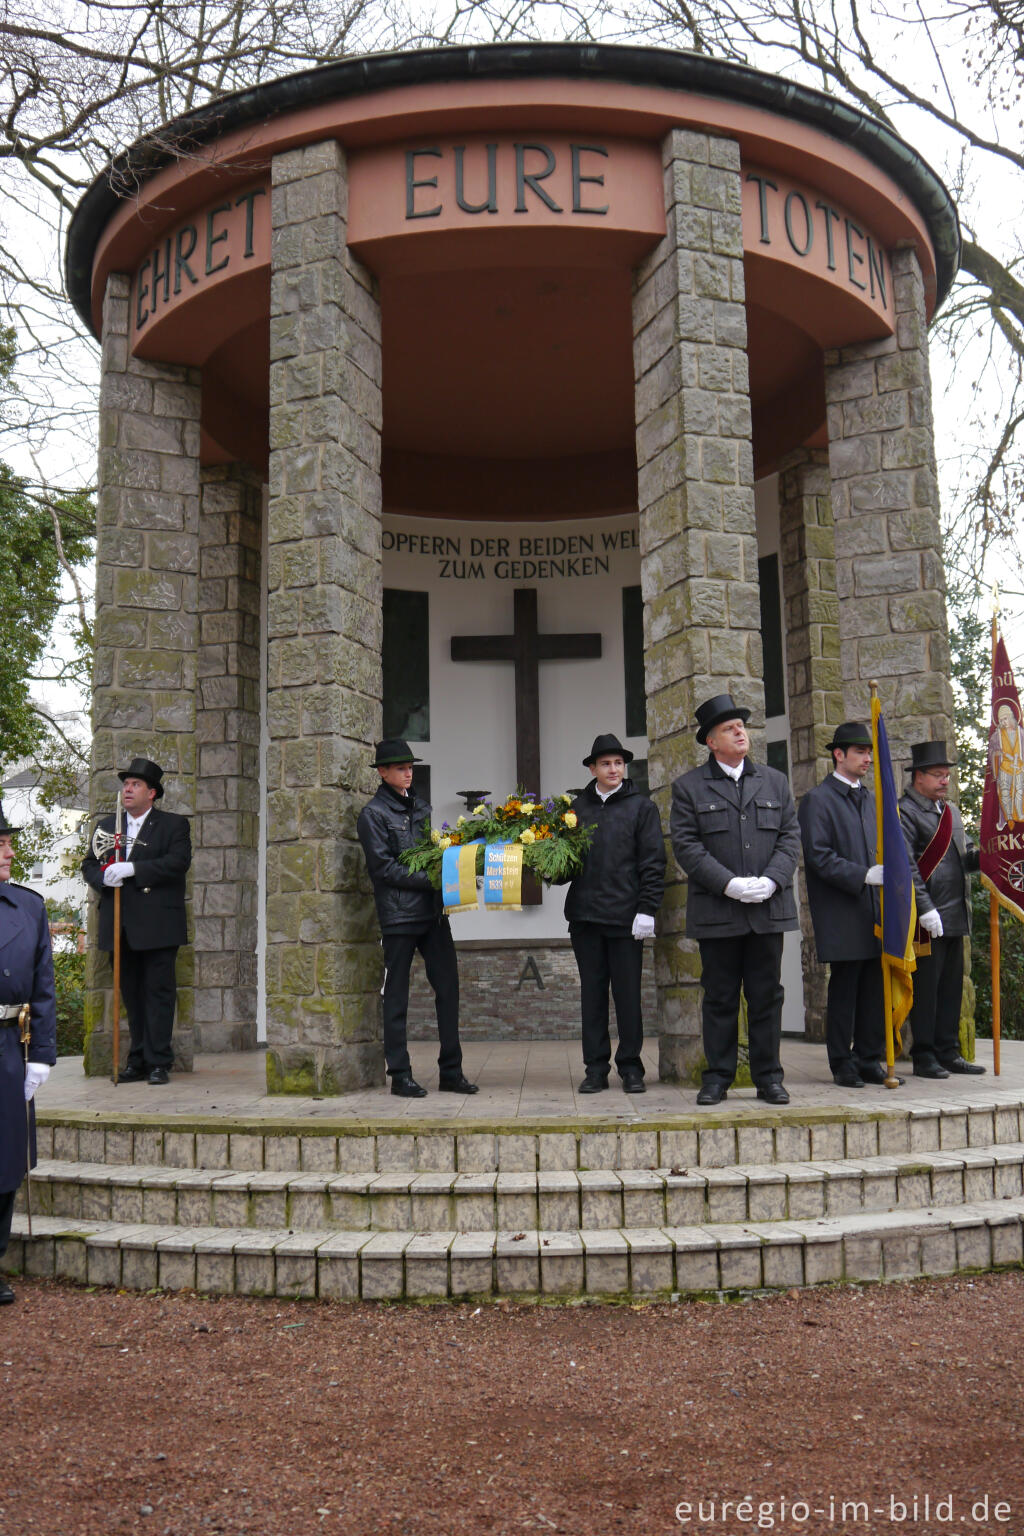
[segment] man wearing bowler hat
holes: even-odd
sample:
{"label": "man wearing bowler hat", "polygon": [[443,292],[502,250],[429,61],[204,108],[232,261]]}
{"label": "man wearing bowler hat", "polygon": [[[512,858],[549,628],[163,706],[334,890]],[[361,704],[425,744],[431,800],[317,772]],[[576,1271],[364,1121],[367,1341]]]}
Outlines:
{"label": "man wearing bowler hat", "polygon": [[784,932],[798,927],[793,882],[801,839],[788,781],[782,772],[751,762],[746,724],[751,710],[737,705],[728,693],[709,698],[697,711],[697,743],[709,747],[708,760],[673,783],[670,833],[675,857],[688,879],[686,934],[698,940],[702,964],[704,1073],[697,1104],[714,1105],[724,1100],[736,1073],[741,986],[747,1003],[750,1070],[759,1098],[776,1105],[789,1103],[780,1058],[781,1018],[784,993],[780,978]]}
{"label": "man wearing bowler hat", "polygon": [[[45,905],[39,894],[9,880],[14,853],[13,837],[19,829],[10,825],[0,806],[0,1259],[7,1251],[17,1191],[30,1166],[35,1164],[35,1120],[34,1093],[47,1079],[56,1058],[56,1022],[54,972],[49,925]],[[14,1303],[15,1293],[0,1275],[0,1305]],[[21,1043],[21,1019],[27,1004],[28,1049]]]}
{"label": "man wearing bowler hat", "polygon": [[643,1038],[641,1002],[643,940],[654,935],[654,918],[662,900],[666,859],[660,816],[653,802],[639,792],[624,771],[634,755],[612,733],[597,736],[583,764],[591,770],[592,780],[570,806],[580,825],[596,829],[581,872],[571,882],[564,907],[581,981],[582,1040],[585,1074],[578,1091],[586,1095],[607,1089],[611,1057],[609,1029],[609,987],[615,1003],[618,1038],[615,1061],[624,1092],[639,1093],[646,1091],[641,1053]]}
{"label": "man wearing bowler hat", "polygon": [[900,799],[899,812],[914,872],[916,903],[920,927],[930,938],[930,955],[919,954],[913,981],[913,1006],[909,1019],[912,1035],[911,1051],[915,1076],[944,1080],[951,1075],[982,1074],[985,1067],[965,1060],[961,1054],[959,1032],[964,972],[964,937],[970,933],[971,917],[968,874],[979,869],[978,849],[966,839],[959,810],[948,803],[950,771],[956,760],[947,752],[946,741],[936,739],[911,746],[910,787]]}
{"label": "man wearing bowler hat", "polygon": [[[176,960],[178,948],[188,942],[185,904],[187,872],[191,862],[191,841],[187,817],[160,809],[156,803],[164,794],[161,767],[149,759],[137,756],[119,775],[126,818],[122,858],[102,864],[91,849],[81,866],[84,879],[99,895],[99,950],[114,951],[114,888],[121,887],[121,992],[129,1020],[130,1046],[125,1067],[119,1073],[117,1082],[167,1085],[173,1061],[172,1035],[176,1004]],[[99,821],[100,831],[114,833],[114,815]]]}
{"label": "man wearing bowler hat", "polygon": [[411,964],[417,949],[422,955],[429,984],[434,992],[439,1039],[439,1089],[450,1093],[475,1094],[479,1089],[464,1076],[459,1031],[459,981],[456,954],[448,918],[443,913],[440,895],[425,872],[408,870],[398,856],[420,840],[431,807],[412,790],[414,757],[406,741],[390,737],[376,744],[374,765],[381,779],[380,787],[358,816],[357,829],[373,886],[386,967],[383,994],[383,1030],[386,1065],[393,1096],[421,1098],[428,1092],[413,1077],[407,1043],[407,1018]]}
{"label": "man wearing bowler hat", "polygon": [[827,999],[826,1043],[829,1066],[838,1087],[855,1088],[886,1082],[887,1072],[880,1059],[884,1053],[884,993],[881,966],[881,945],[875,929],[880,920],[879,888],[883,881],[883,868],[876,858],[877,830],[874,796],[863,782],[872,767],[872,734],[864,724],[849,721],[837,727],[828,746],[833,771],[801,800],[799,815],[808,899],[819,960],[831,965]]}

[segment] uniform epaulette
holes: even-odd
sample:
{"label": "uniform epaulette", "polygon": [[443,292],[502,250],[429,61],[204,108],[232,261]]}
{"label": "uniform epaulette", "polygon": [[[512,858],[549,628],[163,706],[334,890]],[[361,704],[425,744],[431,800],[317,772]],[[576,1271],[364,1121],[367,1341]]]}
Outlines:
{"label": "uniform epaulette", "polygon": [[38,892],[29,887],[23,885],[16,882],[10,881],[8,884],[10,888],[20,890],[38,899],[41,903],[45,905],[45,898]]}

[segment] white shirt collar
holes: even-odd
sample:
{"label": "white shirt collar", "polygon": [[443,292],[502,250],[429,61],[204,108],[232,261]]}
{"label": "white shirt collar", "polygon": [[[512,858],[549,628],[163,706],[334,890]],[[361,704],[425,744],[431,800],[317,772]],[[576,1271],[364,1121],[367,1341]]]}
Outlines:
{"label": "white shirt collar", "polygon": [[138,830],[148,815],[152,807],[148,807],[146,811],[139,816],[134,816],[131,812],[126,812],[127,824],[129,830],[133,835],[137,834]]}
{"label": "white shirt collar", "polygon": [[595,789],[598,796],[603,802],[618,792],[621,787],[621,782],[614,790],[608,791],[603,791],[598,787]]}
{"label": "white shirt collar", "polygon": [[846,784],[848,787],[859,790],[862,786],[860,781],[851,779],[841,773],[837,770],[834,770],[834,776],[842,783]]}
{"label": "white shirt collar", "polygon": [[745,760],[734,766],[725,763],[720,760],[716,759],[718,765],[721,770],[736,782],[739,782],[743,772]]}

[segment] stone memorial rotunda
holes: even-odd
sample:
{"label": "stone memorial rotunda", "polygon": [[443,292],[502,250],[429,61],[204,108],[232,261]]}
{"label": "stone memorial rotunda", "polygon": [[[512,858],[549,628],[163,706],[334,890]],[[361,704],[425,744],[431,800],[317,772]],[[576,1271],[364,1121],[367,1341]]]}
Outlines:
{"label": "stone memorial rotunda", "polygon": [[[518,43],[355,58],[275,81],[200,109],[130,148],[86,193],[71,224],[66,263],[70,296],[102,344],[92,812],[113,809],[117,768],[141,753],[165,766],[169,807],[193,815],[193,947],[180,954],[178,1055],[267,1044],[270,1090],[336,1093],[384,1080],[379,1028],[380,949],[354,819],[375,784],[371,743],[385,732],[411,740],[438,819],[455,820],[472,791],[556,793],[586,781],[580,761],[598,730],[619,733],[667,820],[669,782],[697,760],[692,711],[704,697],[727,690],[753,707],[757,753],[787,770],[798,797],[825,772],[824,744],[837,721],[868,716],[868,679],[877,678],[894,746],[953,731],[926,330],[958,267],[958,219],[947,192],[920,156],[885,127],[825,94],[706,57],[642,48]],[[577,1032],[574,968],[558,892],[533,892],[522,912],[455,919],[464,985],[464,1038]],[[698,959],[682,936],[685,887],[671,863],[647,1018],[665,1078],[686,1079],[699,1055]],[[787,956],[787,1027],[819,1026],[823,982],[797,934]],[[109,1070],[110,967],[93,950],[87,1071]]]}

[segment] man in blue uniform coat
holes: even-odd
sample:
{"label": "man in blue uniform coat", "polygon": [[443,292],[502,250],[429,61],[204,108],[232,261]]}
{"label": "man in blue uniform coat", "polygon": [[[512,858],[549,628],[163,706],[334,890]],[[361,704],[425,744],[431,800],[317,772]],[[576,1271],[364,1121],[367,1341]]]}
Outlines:
{"label": "man in blue uniform coat", "polygon": [[[167,1085],[173,1061],[172,1033],[176,1006],[176,960],[178,948],[188,942],[186,912],[186,874],[192,860],[188,820],[183,816],[162,810],[155,804],[164,794],[161,767],[148,759],[136,758],[118,776],[123,783],[122,798],[126,813],[125,844],[120,860],[102,865],[91,850],[82,865],[82,875],[100,897],[98,949],[112,953],[114,946],[114,888],[121,886],[121,992],[129,1018],[130,1047],[125,1067],[118,1075],[118,1082]],[[99,822],[99,829],[112,834],[116,826],[112,815]]]}
{"label": "man in blue uniform coat", "polygon": [[[33,891],[10,882],[14,832],[0,808],[0,1259],[8,1247],[16,1194],[30,1164],[35,1165],[35,1123],[33,1099],[37,1087],[44,1083],[56,1058],[56,1019],[53,959],[47,914],[42,898]],[[19,1016],[25,1002],[31,1004],[28,1066],[20,1043]],[[14,1291],[0,1277],[0,1305],[14,1302]]]}

